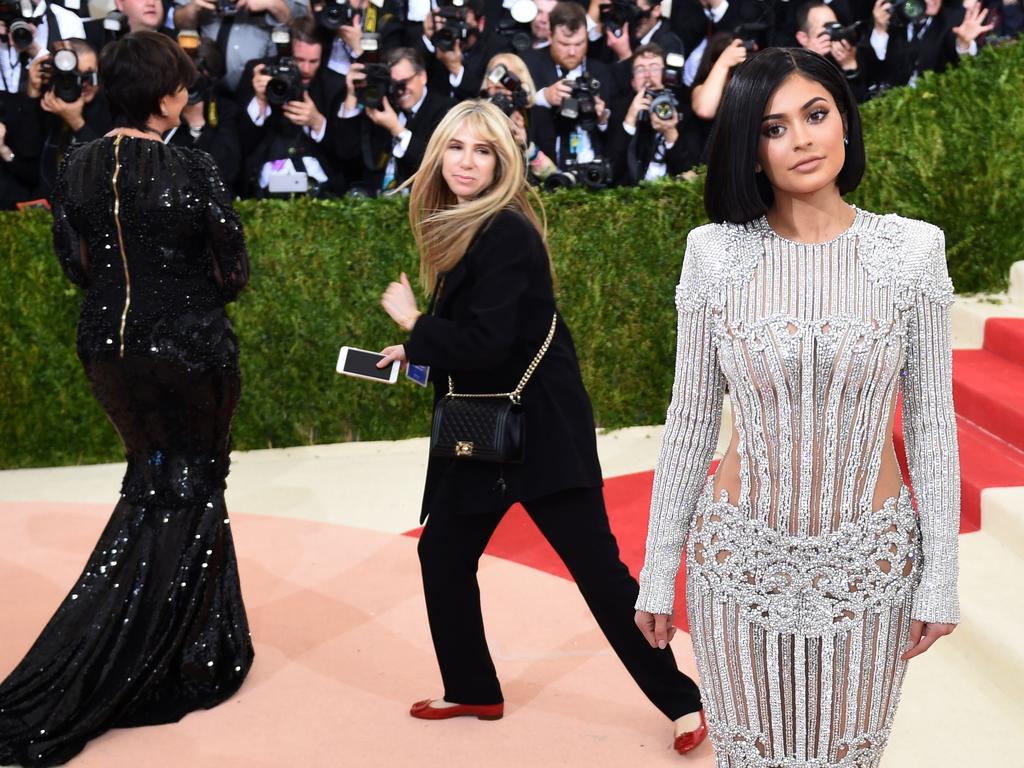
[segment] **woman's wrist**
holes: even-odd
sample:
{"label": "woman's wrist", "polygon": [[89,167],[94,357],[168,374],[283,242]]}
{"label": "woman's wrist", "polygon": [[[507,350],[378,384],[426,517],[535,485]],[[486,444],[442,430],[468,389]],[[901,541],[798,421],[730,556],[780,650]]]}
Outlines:
{"label": "woman's wrist", "polygon": [[399,326],[407,333],[411,331],[421,315],[421,314],[418,310],[413,313],[402,318]]}

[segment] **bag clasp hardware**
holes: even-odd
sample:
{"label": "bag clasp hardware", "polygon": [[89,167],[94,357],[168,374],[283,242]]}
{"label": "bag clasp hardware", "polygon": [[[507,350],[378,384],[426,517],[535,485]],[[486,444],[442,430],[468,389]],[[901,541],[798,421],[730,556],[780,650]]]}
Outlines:
{"label": "bag clasp hardware", "polygon": [[455,445],[455,455],[459,457],[467,457],[472,456],[474,449],[474,443],[469,441],[457,441]]}

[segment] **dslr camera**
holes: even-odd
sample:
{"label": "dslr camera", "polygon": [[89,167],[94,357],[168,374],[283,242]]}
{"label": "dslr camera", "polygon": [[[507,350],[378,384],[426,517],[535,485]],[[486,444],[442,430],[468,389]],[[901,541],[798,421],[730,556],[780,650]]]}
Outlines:
{"label": "dslr camera", "polygon": [[564,169],[553,173],[545,179],[544,187],[549,191],[564,188],[570,188],[581,185],[589,189],[597,190],[602,189],[610,185],[612,178],[612,168],[611,163],[608,159],[595,158],[590,162],[579,162],[573,159],[566,161]]}
{"label": "dslr camera", "polygon": [[628,23],[632,24],[640,18],[641,13],[634,0],[611,0],[611,2],[603,3],[599,6],[599,19],[605,29],[611,31],[614,37],[619,38],[623,35],[623,26]]}
{"label": "dslr camera", "polygon": [[81,73],[78,68],[78,57],[74,50],[67,48],[62,48],[52,52],[50,60],[43,64],[43,78],[46,83],[46,90],[52,91],[55,96],[65,102],[70,103],[78,101],[83,96],[83,85],[87,84],[96,86],[98,82],[97,73],[93,72],[86,74]]}
{"label": "dslr camera", "polygon": [[498,93],[487,98],[509,116],[518,109],[525,109],[528,105],[528,96],[520,78],[513,73],[503,64],[497,64],[487,76],[488,82],[506,89],[510,93]]}
{"label": "dslr camera", "polygon": [[651,113],[662,120],[670,120],[679,113],[679,102],[674,92],[667,88],[657,89],[646,89],[646,94],[651,100],[649,110],[642,111],[638,116],[639,121],[649,120]]}
{"label": "dslr camera", "polygon": [[455,49],[456,42],[463,46],[469,35],[469,28],[466,20],[467,8],[461,5],[441,6],[434,12],[435,24],[435,29],[432,41],[438,50],[449,52]]}
{"label": "dslr camera", "polygon": [[570,83],[572,89],[571,95],[563,100],[559,112],[561,117],[576,122],[583,130],[591,130],[595,128],[597,123],[596,98],[599,94],[600,81],[584,71],[580,76]]}
{"label": "dslr camera", "polygon": [[275,63],[268,66],[266,72],[270,77],[266,90],[267,102],[271,105],[279,107],[290,101],[302,101],[305,89],[303,85],[300,72],[292,59],[286,56],[281,58]]}
{"label": "dslr camera", "polygon": [[852,45],[856,45],[862,35],[863,31],[868,25],[866,21],[858,21],[848,25],[842,25],[839,21],[826,23],[823,30],[828,36],[831,41],[836,42],[845,40]]}
{"label": "dslr camera", "polygon": [[24,50],[30,46],[34,39],[35,30],[31,20],[34,8],[33,0],[0,0],[0,21],[4,22],[7,28],[6,38],[0,41],[10,45],[19,52]]}
{"label": "dslr camera", "polygon": [[897,0],[891,3],[891,16],[889,25],[891,29],[904,29],[924,16],[925,12],[925,5],[924,0]]}
{"label": "dslr camera", "polygon": [[734,39],[738,39],[742,40],[748,56],[767,47],[767,35],[770,30],[769,25],[762,21],[756,21],[754,22],[749,22],[738,25],[733,31]]}
{"label": "dslr camera", "polygon": [[375,62],[366,64],[363,71],[366,79],[356,83],[356,94],[357,102],[367,109],[383,110],[385,100],[392,95],[397,95],[397,90],[391,77],[389,65],[382,63]]}
{"label": "dslr camera", "polygon": [[347,0],[326,0],[322,9],[315,14],[318,25],[324,29],[335,32],[342,26],[352,26],[356,13]]}
{"label": "dslr camera", "polygon": [[538,11],[536,3],[532,0],[515,0],[509,10],[510,16],[501,18],[494,27],[497,34],[509,39],[514,50],[520,54],[531,49],[533,40],[531,26],[531,22],[536,18]]}

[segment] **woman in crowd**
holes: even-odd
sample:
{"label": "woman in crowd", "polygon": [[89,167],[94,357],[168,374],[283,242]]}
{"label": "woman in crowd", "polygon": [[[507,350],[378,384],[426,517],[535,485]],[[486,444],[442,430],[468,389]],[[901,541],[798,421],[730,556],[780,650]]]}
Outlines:
{"label": "woman in crowd", "polygon": [[510,393],[518,387],[527,446],[522,461],[490,462],[476,460],[474,445],[464,440],[455,457],[431,455],[421,513],[426,522],[419,549],[429,622],[444,686],[443,698],[416,702],[410,711],[414,717],[434,720],[466,715],[495,720],[504,714],[502,691],[485,640],[476,572],[478,560],[507,508],[520,501],[567,566],[609,642],[648,698],[676,724],[676,748],[687,752],[702,740],[698,687],[678,670],[670,649],[650,649],[634,628],[632,606],[639,588],[620,559],[603,502],[592,411],[582,380],[570,332],[556,307],[549,259],[540,222],[531,204],[522,152],[514,140],[511,122],[493,103],[468,101],[451,109],[432,137],[419,172],[411,179],[410,221],[420,251],[422,283],[435,296],[427,313],[422,315],[406,277],[389,285],[381,304],[408,337],[404,344],[386,348],[382,368],[395,360],[430,366],[438,401],[453,387],[458,394]]}
{"label": "woman in crowd", "polygon": [[[857,210],[841,197],[858,187],[866,162],[857,105],[839,68],[819,55],[803,49],[768,49],[735,68],[712,132],[705,201],[711,223],[690,232],[676,300],[679,312],[676,378],[657,469],[636,621],[652,645],[665,644],[671,631],[675,579],[686,536],[687,607],[717,768],[813,765],[819,768],[873,768],[878,766],[890,732],[907,662],[953,630],[960,617],[956,586],[959,489],[957,434],[952,399],[950,312],[953,289],[946,268],[943,231],[925,222]],[[713,478],[707,478],[727,386],[735,418],[729,448]],[[917,516],[901,476],[891,438],[899,393]]]}
{"label": "woman in crowd", "polygon": [[78,329],[78,354],[94,394],[123,441],[128,464],[119,501],[79,579],[20,664],[0,686],[0,765],[49,766],[67,762],[91,739],[111,728],[175,722],[192,710],[212,707],[236,693],[254,659],[224,500],[231,419],[240,394],[238,343],[223,307],[247,284],[248,262],[242,230],[212,158],[200,151],[164,145],[160,137],[178,124],[195,68],[174,41],[158,33],[138,32],[106,47],[100,62],[100,77],[121,128],[68,154],[54,196],[54,244],[67,277],[85,290]]}

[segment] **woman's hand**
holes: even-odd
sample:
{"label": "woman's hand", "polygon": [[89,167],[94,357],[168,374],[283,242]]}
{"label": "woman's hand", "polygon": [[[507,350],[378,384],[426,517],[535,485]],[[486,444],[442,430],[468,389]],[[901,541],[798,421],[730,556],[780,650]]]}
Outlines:
{"label": "woman's hand", "polygon": [[375,367],[382,368],[389,366],[396,360],[400,361],[403,371],[408,362],[404,347],[404,345],[395,345],[384,348],[380,353],[385,357],[377,363]]}
{"label": "woman's hand", "polygon": [[957,625],[945,623],[928,623],[914,619],[911,624],[910,637],[910,645],[907,651],[901,656],[902,660],[906,661],[927,651],[939,637],[951,634],[955,630]]}
{"label": "woman's hand", "polygon": [[665,648],[671,642],[677,630],[673,625],[673,614],[655,614],[638,610],[635,615],[635,623],[651,646],[655,648]]}
{"label": "woman's hand", "polygon": [[403,271],[400,276],[400,282],[391,282],[381,298],[381,304],[384,309],[400,328],[407,332],[411,331],[421,313],[418,310],[414,293],[406,275]]}

